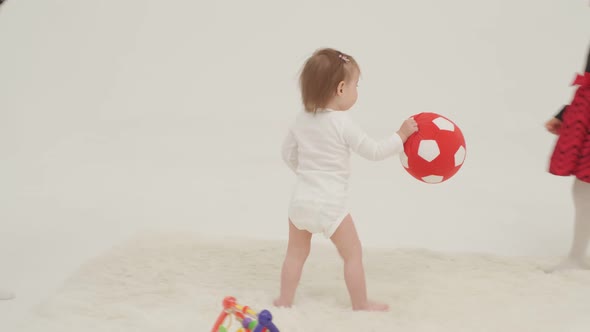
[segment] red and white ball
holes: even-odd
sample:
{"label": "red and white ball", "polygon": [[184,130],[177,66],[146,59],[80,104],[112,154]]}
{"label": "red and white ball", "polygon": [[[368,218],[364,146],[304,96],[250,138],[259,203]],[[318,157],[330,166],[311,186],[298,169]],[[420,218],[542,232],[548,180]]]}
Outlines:
{"label": "red and white ball", "polygon": [[404,145],[404,152],[400,153],[400,160],[403,166],[410,175],[422,182],[432,184],[441,183],[449,179],[455,175],[463,165],[466,154],[466,146],[464,137],[459,127],[451,120],[441,115],[434,113],[424,112],[413,116],[418,125],[418,131],[408,138]]}

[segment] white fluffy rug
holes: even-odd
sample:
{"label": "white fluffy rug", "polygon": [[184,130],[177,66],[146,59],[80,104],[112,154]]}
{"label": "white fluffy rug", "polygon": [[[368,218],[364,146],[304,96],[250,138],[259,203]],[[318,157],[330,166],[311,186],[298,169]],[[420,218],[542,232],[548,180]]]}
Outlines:
{"label": "white fluffy rug", "polygon": [[364,250],[369,292],[373,298],[387,302],[393,309],[387,313],[360,313],[351,311],[342,274],[342,263],[332,246],[315,243],[303,276],[295,306],[291,309],[277,309],[270,305],[278,290],[280,269],[286,242],[241,242],[234,239],[223,242],[203,239],[190,235],[169,234],[145,236],[125,244],[87,263],[54,295],[37,308],[20,331],[66,332],[123,331],[209,332],[221,308],[221,301],[227,295],[234,295],[239,302],[256,310],[270,309],[281,332],[391,331],[476,332],[482,331],[505,332],[590,332],[590,272],[576,271],[546,274],[539,269],[542,265],[553,261],[545,261],[476,255],[441,254],[422,250]]}

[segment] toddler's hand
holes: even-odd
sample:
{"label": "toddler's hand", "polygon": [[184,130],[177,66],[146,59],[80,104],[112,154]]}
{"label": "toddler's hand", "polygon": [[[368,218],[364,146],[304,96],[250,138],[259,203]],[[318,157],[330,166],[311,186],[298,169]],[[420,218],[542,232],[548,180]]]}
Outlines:
{"label": "toddler's hand", "polygon": [[551,118],[545,125],[546,129],[551,133],[556,134],[554,135],[559,135],[560,130],[562,125],[562,121],[556,118]]}
{"label": "toddler's hand", "polygon": [[404,121],[401,126],[397,133],[401,138],[404,143],[405,143],[408,138],[419,129],[416,121],[412,118],[409,118]]}

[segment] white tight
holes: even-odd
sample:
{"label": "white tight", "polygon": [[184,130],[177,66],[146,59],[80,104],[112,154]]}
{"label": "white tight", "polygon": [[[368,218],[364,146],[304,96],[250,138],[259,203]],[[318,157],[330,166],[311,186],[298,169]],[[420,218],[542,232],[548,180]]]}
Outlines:
{"label": "white tight", "polygon": [[573,198],[575,210],[575,218],[573,239],[571,248],[568,257],[555,266],[551,266],[544,271],[550,273],[561,270],[570,269],[590,269],[590,264],[586,262],[584,258],[590,241],[590,184],[582,181],[576,178],[573,185]]}
{"label": "white tight", "polygon": [[590,239],[590,183],[584,182],[576,178],[573,185],[573,197],[575,209],[575,215],[574,236],[569,258],[578,259],[582,259],[586,252]]}

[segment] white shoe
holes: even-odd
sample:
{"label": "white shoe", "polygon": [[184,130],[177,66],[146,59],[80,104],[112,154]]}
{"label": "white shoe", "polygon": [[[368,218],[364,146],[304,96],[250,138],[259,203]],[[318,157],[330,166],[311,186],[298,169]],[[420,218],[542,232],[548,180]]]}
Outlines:
{"label": "white shoe", "polygon": [[1,290],[0,291],[0,300],[9,300],[14,299],[15,295],[12,293],[7,291]]}

